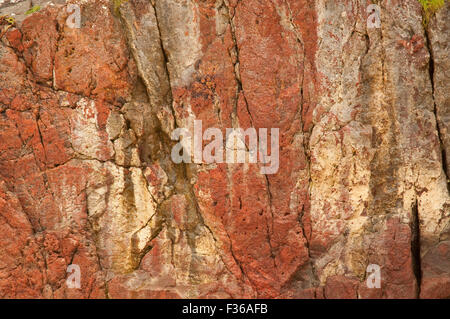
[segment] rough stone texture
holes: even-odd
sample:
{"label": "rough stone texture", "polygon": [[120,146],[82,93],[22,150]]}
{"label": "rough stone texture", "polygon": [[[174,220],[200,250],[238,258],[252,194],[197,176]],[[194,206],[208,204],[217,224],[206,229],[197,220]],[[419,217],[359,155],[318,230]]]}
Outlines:
{"label": "rough stone texture", "polygon": [[[81,7],[81,29],[67,27],[67,3],[46,1],[39,12],[25,16],[23,1],[8,1],[0,10],[1,14],[17,13],[16,26],[1,25],[0,70],[0,297],[7,298],[450,298],[450,198],[449,193],[450,119],[449,70],[450,2],[423,28],[421,6],[417,1],[381,1],[381,28],[367,28],[367,0],[292,0],[128,0],[115,13],[109,0],[70,0]],[[170,157],[173,128],[193,126],[194,120],[203,120],[203,128],[280,128],[280,168],[276,175],[261,175],[260,164],[174,164]],[[381,289],[369,289],[366,284],[368,264],[381,265]],[[68,288],[66,268],[72,263],[81,267],[81,289]]]}

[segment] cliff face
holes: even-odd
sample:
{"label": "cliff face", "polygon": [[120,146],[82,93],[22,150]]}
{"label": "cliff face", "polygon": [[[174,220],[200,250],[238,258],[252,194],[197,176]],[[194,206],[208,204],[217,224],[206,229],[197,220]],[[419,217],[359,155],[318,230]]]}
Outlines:
{"label": "cliff face", "polygon": [[[332,1],[328,0],[129,0],[116,9],[107,0],[38,2],[42,10],[24,16],[30,2],[6,1],[0,13],[16,13],[16,25],[2,20],[0,52],[0,296],[4,298],[181,298],[219,297],[224,298],[449,298],[450,294],[450,208],[449,184],[450,162],[450,29],[450,4],[448,0],[424,28],[421,4],[417,1],[379,0],[380,24],[374,26],[365,0]],[[206,128],[279,128],[279,168],[276,174],[261,174],[261,164],[200,163],[176,164],[171,157],[174,128],[191,128],[196,119]],[[80,288],[71,288],[66,282],[68,265],[80,266]],[[380,266],[381,288],[368,288],[368,265]],[[80,24],[74,27],[67,22],[71,14],[68,3],[80,8]]]}

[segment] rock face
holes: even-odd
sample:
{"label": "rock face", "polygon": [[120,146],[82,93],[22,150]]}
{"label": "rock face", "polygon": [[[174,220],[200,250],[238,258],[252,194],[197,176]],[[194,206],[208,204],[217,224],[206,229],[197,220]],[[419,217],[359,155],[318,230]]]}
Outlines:
{"label": "rock face", "polygon": [[[419,1],[379,0],[380,24],[374,27],[369,2],[362,0],[271,0],[128,0],[115,9],[107,0],[42,2],[41,10],[25,16],[23,0],[0,3],[0,13],[16,12],[16,24],[1,23],[0,69],[0,298],[450,298],[450,73],[450,2],[437,12],[425,28]],[[204,128],[279,129],[279,168],[276,174],[261,175],[261,164],[194,163],[176,164],[171,158],[173,129],[190,128],[200,119]],[[80,266],[80,287],[72,288],[66,282],[68,265]],[[370,288],[368,265],[379,265],[380,287]],[[75,6],[80,11],[79,25],[69,24]]]}

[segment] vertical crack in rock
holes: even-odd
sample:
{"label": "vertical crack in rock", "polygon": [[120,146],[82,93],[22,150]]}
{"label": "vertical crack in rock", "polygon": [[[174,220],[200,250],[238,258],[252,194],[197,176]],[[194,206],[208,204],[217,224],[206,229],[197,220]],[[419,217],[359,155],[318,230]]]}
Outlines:
{"label": "vertical crack in rock", "polygon": [[[311,175],[311,163],[310,140],[310,135],[314,128],[314,122],[305,132],[306,124],[304,118],[305,113],[304,106],[304,101],[305,99],[304,92],[306,61],[306,48],[299,31],[293,20],[293,15],[291,7],[288,1],[286,0],[284,2],[289,12],[289,22],[293,33],[294,33],[297,43],[301,45],[302,59],[301,58],[302,68],[302,76],[300,86],[300,100],[298,113],[300,118],[302,137],[302,142],[304,155],[306,159],[306,168],[308,180],[307,195],[308,202],[310,200],[312,180]],[[317,280],[317,276],[310,250],[310,239],[308,235],[305,231],[305,227],[302,220],[305,213],[305,204],[303,204],[298,218],[303,235],[306,241],[306,245],[310,264],[312,268],[315,277],[314,280]]]}
{"label": "vertical crack in rock", "polygon": [[234,74],[237,85],[234,107],[231,120],[234,127],[238,127],[237,108],[240,96],[242,95],[246,108],[247,113],[248,113],[250,118],[250,122],[252,126],[254,122],[253,117],[250,111],[248,103],[243,86],[242,80],[240,72],[240,51],[237,40],[236,35],[236,27],[234,21],[235,14],[237,6],[239,5],[241,0],[237,1],[232,9],[234,14],[231,14],[231,9],[230,4],[228,0],[223,0],[222,6],[223,5],[225,6],[228,18],[228,22],[230,26],[231,33],[231,37],[233,42],[233,51],[229,52],[234,68]]}
{"label": "vertical crack in rock", "polygon": [[175,126],[177,125],[176,121],[175,112],[173,108],[172,87],[169,69],[168,68],[168,62],[169,64],[168,56],[162,37],[161,28],[159,19],[158,15],[158,11],[155,4],[155,0],[149,0],[153,8],[156,22],[156,26],[158,30],[160,45],[163,56],[163,63],[165,70],[169,87],[169,98],[168,103],[169,101],[170,110],[172,111],[172,115],[174,118],[174,122]]}
{"label": "vertical crack in rock", "polygon": [[416,298],[419,298],[420,294],[421,284],[422,280],[421,259],[421,252],[420,229],[420,222],[417,199],[412,208],[411,228],[412,232],[411,241],[411,250],[413,266],[413,269],[417,284],[417,293]]}
{"label": "vertical crack in rock", "polygon": [[435,70],[434,55],[433,49],[429,34],[428,26],[424,27],[424,32],[426,41],[426,45],[430,56],[429,61],[428,68],[432,91],[433,109],[434,115],[435,115],[437,136],[440,144],[442,167],[445,174],[447,183],[447,187],[450,193],[450,176],[447,170],[449,166],[448,160],[444,143],[439,122],[439,119],[435,97],[435,91],[434,74]]}

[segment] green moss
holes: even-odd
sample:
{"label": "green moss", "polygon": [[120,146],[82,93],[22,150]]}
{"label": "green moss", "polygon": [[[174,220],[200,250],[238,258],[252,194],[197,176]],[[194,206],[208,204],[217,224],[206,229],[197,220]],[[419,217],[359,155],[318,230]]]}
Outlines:
{"label": "green moss", "polygon": [[36,12],[40,10],[42,8],[38,5],[36,5],[34,6],[27,11],[26,12],[25,14],[28,15]]}
{"label": "green moss", "polygon": [[423,8],[424,13],[423,20],[424,26],[427,26],[432,16],[440,9],[445,5],[445,0],[419,0]]}
{"label": "green moss", "polygon": [[5,20],[11,25],[15,25],[16,21],[15,22],[15,18],[11,17],[7,17]]}
{"label": "green moss", "polygon": [[0,16],[0,25],[8,24],[9,25],[14,26],[16,22],[14,17],[11,17],[7,15],[4,15]]}

